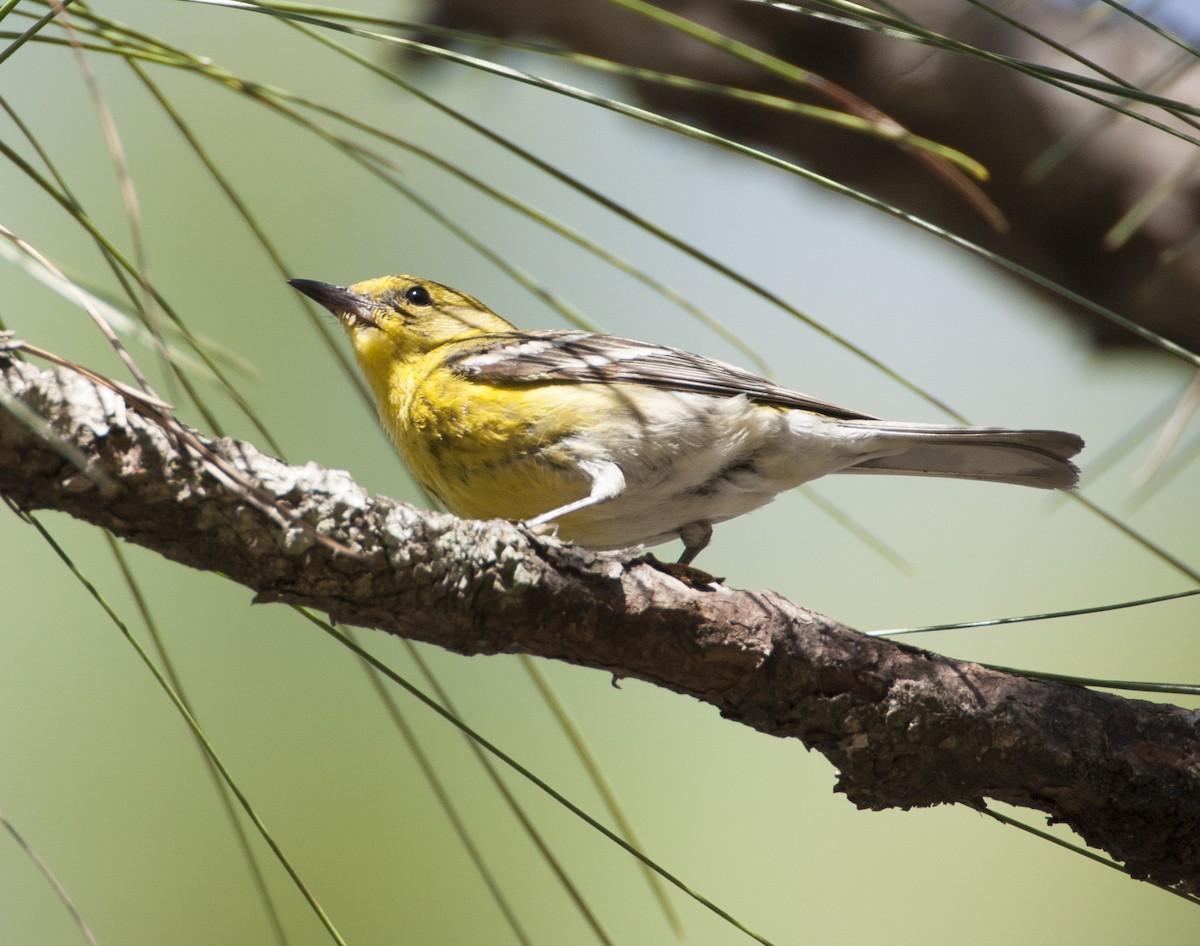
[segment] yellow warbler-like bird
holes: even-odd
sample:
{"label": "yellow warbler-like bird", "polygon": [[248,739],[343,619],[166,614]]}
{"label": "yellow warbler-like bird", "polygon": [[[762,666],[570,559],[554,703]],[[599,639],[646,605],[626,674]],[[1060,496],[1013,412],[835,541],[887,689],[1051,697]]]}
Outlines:
{"label": "yellow warbler-like bird", "polygon": [[756,509],[784,491],[829,473],[872,473],[946,477],[1062,489],[1076,485],[1079,471],[1068,460],[1084,446],[1080,437],[1067,432],[889,422],[809,397],[722,362],[656,344],[574,330],[522,331],[465,293],[413,276],[385,276],[345,287],[297,278],[289,283],[337,315],[351,340],[356,358],[376,398],[382,422],[418,481],[459,517],[523,520],[532,527],[556,522],[563,539],[596,549],[658,544],[679,537],[686,547],[680,561],[687,564],[709,543],[713,524]]}

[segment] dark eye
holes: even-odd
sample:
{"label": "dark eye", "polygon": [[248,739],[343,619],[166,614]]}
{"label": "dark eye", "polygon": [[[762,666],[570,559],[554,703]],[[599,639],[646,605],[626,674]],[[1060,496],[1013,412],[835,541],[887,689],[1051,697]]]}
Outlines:
{"label": "dark eye", "polygon": [[410,303],[417,306],[426,306],[431,305],[432,301],[429,293],[423,286],[412,286],[405,290],[404,294],[404,298]]}

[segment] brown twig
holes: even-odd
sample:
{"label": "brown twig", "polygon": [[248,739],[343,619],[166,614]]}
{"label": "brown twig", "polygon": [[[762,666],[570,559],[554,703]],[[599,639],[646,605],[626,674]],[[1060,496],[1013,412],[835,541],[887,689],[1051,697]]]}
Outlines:
{"label": "brown twig", "polygon": [[[837,787],[859,807],[876,809],[997,800],[1041,811],[1123,863],[1131,875],[1193,893],[1200,891],[1200,752],[1196,712],[1004,673],[858,633],[770,592],[692,589],[630,554],[596,555],[502,522],[465,521],[369,495],[344,472],[287,465],[242,442],[189,436],[289,512],[287,529],[271,518],[143,412],[129,410],[118,395],[69,369],[42,369],[0,356],[0,386],[42,417],[115,484],[104,492],[11,412],[0,410],[0,493],[22,509],[59,509],[192,567],[218,571],[256,591],[257,600],[307,605],[342,621],[433,643],[461,654],[521,653],[550,657],[648,681],[711,703],[728,718],[821,751],[839,771]],[[297,521],[316,527],[334,543],[317,542]],[[333,543],[356,551],[352,558],[334,551]]]}

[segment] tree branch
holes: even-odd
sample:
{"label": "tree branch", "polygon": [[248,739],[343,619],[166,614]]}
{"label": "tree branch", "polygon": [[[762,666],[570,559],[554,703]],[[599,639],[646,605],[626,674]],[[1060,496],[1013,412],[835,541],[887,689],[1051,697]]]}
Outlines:
{"label": "tree branch", "polygon": [[[957,191],[938,183],[919,162],[904,159],[893,145],[736,99],[644,81],[634,85],[642,104],[743,142],[756,142],[807,167],[915,212],[1075,291],[1194,351],[1200,350],[1200,325],[1192,304],[1200,291],[1200,251],[1189,239],[1200,224],[1200,193],[1193,168],[1196,128],[1187,115],[1172,116],[1152,107],[1136,109],[1187,134],[1179,139],[1084,98],[978,58],[943,51],[885,33],[853,29],[782,6],[726,0],[659,0],[656,4],[841,85],[917,133],[961,150],[990,169],[986,192],[1012,224],[1007,235],[992,231]],[[1015,60],[1040,63],[1098,79],[1104,67],[1143,88],[1188,104],[1200,97],[1200,77],[1194,69],[1166,70],[1181,52],[1170,40],[1113,11],[1101,21],[1079,4],[1025,4],[1018,8],[928,0],[897,0],[875,5],[924,29]],[[551,41],[575,51],[628,64],[821,105],[840,104],[619,6],[580,0],[436,0],[429,21],[472,32]],[[1051,301],[1083,319],[1097,343],[1126,347],[1140,342],[1134,334],[1052,293]],[[1144,213],[1125,241],[1116,241],[1113,230],[1135,208]],[[1096,66],[1088,68],[1050,48],[1036,33],[1069,47]],[[822,3],[799,0],[812,13],[866,20]],[[998,7],[1030,27],[1033,35],[1007,24],[993,10]]]}
{"label": "tree branch", "polygon": [[794,738],[825,755],[839,770],[838,788],[861,808],[908,807],[995,799],[1044,812],[1124,863],[1133,876],[1200,892],[1200,745],[1196,738],[1197,713],[1055,683],[1039,682],[863,635],[768,591],[693,590],[632,554],[596,555],[502,521],[465,521],[366,494],[345,472],[287,465],[240,441],[198,439],[299,517],[352,551],[338,552],[295,523],[282,526],[180,441],[113,392],[64,368],[46,370],[0,355],[0,405],[21,403],[43,418],[104,477],[89,477],[9,409],[0,409],[0,492],[20,508],[60,510],[189,566],[220,571],[256,592],[256,600],[297,604],[327,612],[338,621],[382,630],[465,654],[522,653],[553,658],[650,682],[710,703],[725,716],[773,735]]}

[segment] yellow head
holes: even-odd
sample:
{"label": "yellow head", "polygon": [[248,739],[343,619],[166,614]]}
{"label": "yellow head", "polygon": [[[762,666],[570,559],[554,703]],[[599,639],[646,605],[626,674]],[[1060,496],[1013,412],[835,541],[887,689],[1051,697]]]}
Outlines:
{"label": "yellow head", "polygon": [[359,357],[374,361],[380,358],[404,359],[422,355],[443,344],[483,334],[512,331],[514,327],[475,298],[443,285],[413,276],[397,275],[370,279],[345,287],[304,279],[289,280],[290,284],[331,311],[343,324]]}

